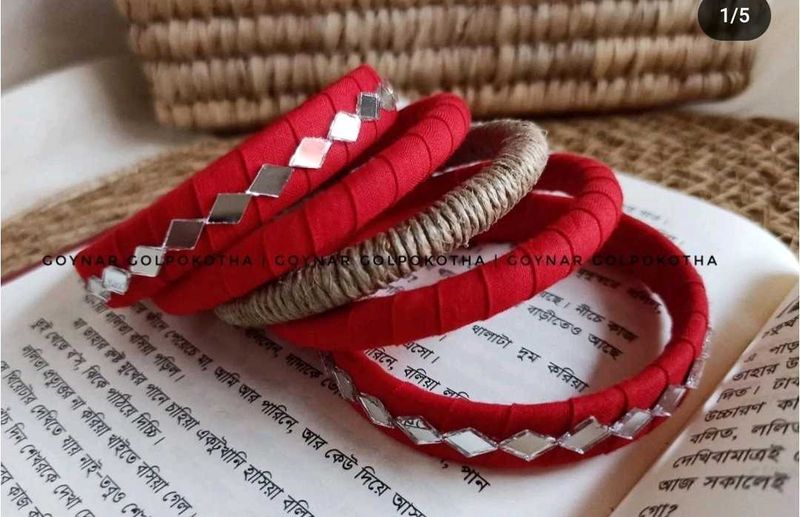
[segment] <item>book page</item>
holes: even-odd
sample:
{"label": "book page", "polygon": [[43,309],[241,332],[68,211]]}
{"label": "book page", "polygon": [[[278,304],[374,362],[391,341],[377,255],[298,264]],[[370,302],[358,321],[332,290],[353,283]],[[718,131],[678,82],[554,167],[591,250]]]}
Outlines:
{"label": "book page", "polygon": [[676,441],[633,490],[618,509],[616,515],[680,516],[717,514],[722,515],[745,515],[796,516],[798,512],[798,368],[798,291],[796,286],[758,333],[734,367],[700,411],[694,415]]}
{"label": "book page", "polygon": [[[2,511],[24,516],[34,509],[54,515],[216,516],[221,515],[417,515],[437,516],[530,515],[532,507],[547,515],[607,515],[655,460],[686,419],[723,376],[797,276],[796,260],[786,248],[752,223],[694,199],[624,176],[628,212],[663,229],[691,255],[715,256],[717,264],[699,267],[707,282],[717,342],[700,389],[690,395],[676,415],[647,436],[612,454],[555,468],[510,471],[472,467],[427,456],[385,436],[338,396],[335,384],[324,377],[316,353],[271,339],[265,334],[228,327],[209,314],[178,318],[164,315],[148,302],[126,309],[106,309],[87,297],[70,267],[42,267],[2,287],[2,323]],[[505,313],[439,337],[367,352],[395,375],[442,394],[503,402],[534,402],[591,393],[636,372],[656,356],[668,330],[668,316],[639,284],[605,267],[588,264],[572,277]],[[449,265],[418,276],[417,282],[457,271]],[[538,315],[550,312],[569,326],[555,326]]]}

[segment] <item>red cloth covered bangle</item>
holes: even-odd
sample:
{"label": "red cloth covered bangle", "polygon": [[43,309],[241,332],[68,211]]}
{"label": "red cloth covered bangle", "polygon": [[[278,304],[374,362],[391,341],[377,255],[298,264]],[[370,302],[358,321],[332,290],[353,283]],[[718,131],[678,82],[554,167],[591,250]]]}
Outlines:
{"label": "red cloth covered bangle", "polygon": [[[681,260],[676,266],[648,267],[640,262],[626,268],[662,298],[672,320],[671,337],[660,356],[640,373],[600,392],[577,397],[565,401],[533,404],[492,404],[435,394],[393,376],[361,352],[334,352],[326,362],[326,368],[333,375],[343,396],[387,434],[426,453],[445,459],[495,467],[514,467],[554,465],[608,452],[626,444],[671,414],[689,389],[696,388],[706,355],[704,341],[708,328],[708,304],[703,282],[693,266]],[[568,213],[570,203],[566,199],[538,194],[531,194],[498,225],[482,236],[482,241],[524,237],[539,229],[557,213]],[[683,256],[682,252],[657,230],[628,216],[622,216],[620,224],[600,253],[606,254]]]}
{"label": "red cloth covered bangle", "polygon": [[158,294],[154,299],[159,308],[169,313],[184,314],[210,309],[245,293],[304,264],[288,262],[287,257],[320,257],[338,250],[357,231],[400,199],[439,168],[464,140],[470,125],[468,106],[458,97],[450,94],[439,94],[402,109],[396,123],[381,141],[385,146],[347,176],[289,213],[273,219],[223,251],[233,257],[248,257],[256,267],[212,267],[198,268]]}
{"label": "red cloth covered bangle", "polygon": [[[76,269],[86,281],[89,291],[105,300],[111,306],[122,306],[152,295],[191,269],[193,257],[205,257],[225,249],[317,188],[367,150],[394,122],[396,116],[392,91],[369,66],[362,66],[349,73],[200,171],[150,206],[117,226],[81,252],[77,257]],[[253,196],[260,199],[248,209],[248,203]],[[159,261],[166,263],[162,272]],[[113,259],[116,266],[107,267]],[[129,264],[134,256],[136,265]]]}
{"label": "red cloth covered bangle", "polygon": [[[486,319],[523,301],[570,274],[578,262],[554,265],[530,260],[531,256],[563,256],[588,260],[610,236],[621,215],[622,193],[613,172],[605,165],[589,158],[565,154],[553,154],[536,189],[563,191],[576,196],[568,211],[555,221],[502,257],[432,285],[403,292],[390,296],[370,298],[316,316],[268,327],[278,336],[295,344],[327,350],[364,349],[379,343],[384,345],[404,343],[429,336],[442,334],[475,321]],[[446,175],[435,179],[440,184],[455,184],[459,175]],[[516,258],[516,264],[525,263],[527,267],[512,266],[510,258]],[[458,303],[466,298],[470,303]]]}

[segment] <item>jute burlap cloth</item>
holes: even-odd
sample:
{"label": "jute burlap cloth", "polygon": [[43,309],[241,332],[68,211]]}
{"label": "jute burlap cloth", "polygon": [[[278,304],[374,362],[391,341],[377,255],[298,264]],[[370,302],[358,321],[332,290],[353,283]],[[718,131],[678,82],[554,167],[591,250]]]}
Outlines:
{"label": "jute burlap cloth", "polygon": [[[615,168],[706,200],[747,217],[770,231],[796,251],[798,242],[798,127],[790,123],[766,119],[741,119],[676,112],[653,112],[644,114],[544,120],[536,121],[547,130],[551,150],[564,150],[595,156]],[[9,275],[40,262],[44,255],[62,251],[99,233],[142,208],[210,161],[227,151],[236,143],[236,139],[208,139],[167,153],[105,178],[101,181],[63,194],[51,202],[9,219],[2,224],[2,276]]]}
{"label": "jute burlap cloth", "polygon": [[132,50],[140,59],[151,87],[157,119],[165,125],[220,130],[255,128],[301,102],[304,98],[359,64],[369,63],[412,100],[443,89],[463,96],[475,117],[520,116],[550,113],[607,112],[730,96],[744,89],[749,82],[754,50],[753,42],[718,42],[703,34],[697,22],[697,0],[116,0],[120,11],[130,24],[129,37]]}

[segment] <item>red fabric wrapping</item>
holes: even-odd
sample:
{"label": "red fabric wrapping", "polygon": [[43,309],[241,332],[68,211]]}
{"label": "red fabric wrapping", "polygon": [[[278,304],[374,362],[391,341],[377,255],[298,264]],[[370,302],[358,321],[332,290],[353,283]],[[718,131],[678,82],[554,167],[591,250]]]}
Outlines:
{"label": "red fabric wrapping", "polygon": [[[621,215],[622,194],[613,172],[606,166],[589,158],[566,154],[554,154],[550,158],[538,188],[563,191],[576,196],[568,211],[504,256],[464,273],[443,280],[434,285],[406,291],[390,296],[366,299],[306,319],[270,326],[270,330],[280,337],[298,345],[328,350],[365,349],[379,343],[383,345],[398,344],[433,335],[439,335],[472,322],[485,319],[523,301],[568,275],[576,267],[568,265],[550,265],[534,262],[528,267],[509,265],[509,260],[521,261],[524,255],[577,257],[587,262],[611,234]],[[431,188],[430,183],[458,184],[459,176],[444,175],[423,185],[422,190]],[[507,233],[516,231],[510,223],[500,223],[499,228]],[[515,215],[534,208],[519,207],[514,210]],[[467,298],[470,303],[459,303]]]}
{"label": "red fabric wrapping", "polygon": [[[634,407],[651,408],[666,386],[683,382],[693,360],[699,355],[708,325],[708,304],[702,281],[692,265],[680,261],[679,265],[658,267],[639,265],[627,267],[627,271],[643,281],[663,300],[672,318],[672,335],[659,358],[637,375],[605,390],[559,402],[508,405],[477,402],[435,394],[391,375],[361,352],[343,351],[334,353],[334,362],[348,372],[358,390],[378,397],[393,416],[420,415],[443,433],[471,426],[497,442],[525,429],[558,437],[588,417],[594,416],[603,423],[610,424]],[[445,459],[491,467],[524,467],[560,464],[609,452],[630,442],[615,436],[607,439],[583,456],[559,447],[530,462],[499,451],[466,459],[446,444],[416,446],[399,430],[380,428],[387,434],[426,453]],[[484,241],[526,238],[532,232],[539,231],[559,214],[567,213],[571,206],[570,200],[532,193],[499,224],[481,237]],[[684,256],[679,249],[653,228],[628,216],[622,216],[620,225],[600,252],[616,255]],[[421,309],[412,305],[404,305],[403,310],[418,314]],[[664,420],[658,417],[645,432]],[[385,343],[374,342],[372,346],[381,346]],[[360,405],[354,404],[358,411],[362,411]]]}
{"label": "red fabric wrapping", "polygon": [[[218,193],[240,193],[247,189],[264,162],[285,166],[302,137],[325,137],[336,111],[355,112],[359,92],[376,91],[381,79],[372,68],[362,65],[309,99],[300,106],[246,140],[229,153],[213,162],[151,205],[106,233],[77,256],[76,269],[83,278],[101,274],[104,264],[97,263],[97,258],[108,260],[113,257],[124,267],[138,245],[160,246],[171,220],[177,218],[201,218],[206,217]],[[382,111],[380,120],[362,123],[360,137],[353,143],[336,142],[332,146],[322,167],[316,170],[295,169],[279,198],[264,197],[252,200],[241,221],[234,225],[214,225],[206,227],[194,250],[168,252],[168,256],[200,257],[222,251],[253,231],[277,214],[318,188],[346,165],[363,153],[393,125],[397,115],[395,111]],[[190,260],[185,266],[174,263],[165,265],[157,277],[133,276],[127,294],[113,296],[108,305],[114,307],[126,305],[154,294],[193,268]],[[84,258],[92,259],[90,265],[83,263]]]}
{"label": "red fabric wrapping", "polygon": [[294,210],[270,221],[226,249],[225,253],[235,257],[249,257],[255,267],[205,267],[196,269],[157,295],[154,300],[163,311],[176,314],[185,314],[209,309],[250,291],[262,284],[293,270],[285,257],[315,257],[327,255],[341,248],[353,234],[399,200],[441,166],[463,141],[469,129],[470,117],[466,104],[459,97],[449,94],[440,94],[416,103],[401,111],[398,120],[381,143],[385,145],[367,161],[348,175]]}

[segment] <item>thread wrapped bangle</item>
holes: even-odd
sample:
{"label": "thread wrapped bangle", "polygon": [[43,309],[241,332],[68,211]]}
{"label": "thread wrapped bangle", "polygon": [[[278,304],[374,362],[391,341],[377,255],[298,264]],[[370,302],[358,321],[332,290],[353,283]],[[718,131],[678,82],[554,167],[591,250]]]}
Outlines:
{"label": "thread wrapped bangle", "polygon": [[[404,257],[441,255],[468,244],[470,240],[490,227],[512,209],[530,190],[539,178],[547,160],[547,145],[542,131],[533,123],[518,121],[495,121],[475,126],[467,137],[464,149],[453,160],[493,158],[491,164],[453,189],[425,210],[399,225],[338,253],[337,258],[309,265],[285,277],[281,282],[268,284],[247,296],[216,308],[216,313],[225,321],[236,325],[257,326],[298,319],[328,310],[369,295],[392,282],[420,268],[422,264],[400,260]],[[384,258],[381,263],[363,259],[377,256]]]}
{"label": "thread wrapped bangle", "polygon": [[[412,383],[396,378],[362,352],[343,351],[326,354],[325,367],[335,380],[342,395],[362,414],[387,434],[426,453],[445,459],[495,467],[517,467],[554,465],[609,452],[630,442],[673,413],[689,389],[696,388],[707,356],[708,306],[704,285],[697,271],[687,261],[675,266],[652,268],[638,263],[625,270],[641,280],[663,300],[672,320],[671,337],[658,358],[638,374],[602,391],[561,401],[536,404],[492,404],[434,394]],[[482,237],[481,241],[524,237],[540,227],[555,215],[568,211],[569,200],[532,193],[502,222]],[[684,255],[675,245],[653,228],[628,216],[622,216],[620,224],[600,253],[613,255],[628,254]]]}
{"label": "thread wrapped bangle", "polygon": [[[393,123],[396,117],[394,91],[369,67],[362,65],[212,163],[150,206],[111,230],[79,254],[76,261],[76,269],[86,282],[88,291],[112,306],[122,306],[154,294],[193,267],[193,258],[207,256],[225,248],[317,188],[370,147]],[[260,198],[255,209],[246,210],[252,197]],[[167,267],[161,267],[167,255],[174,259]]]}
{"label": "thread wrapped bangle", "polygon": [[260,285],[284,274],[303,264],[291,263],[286,257],[319,257],[340,250],[357,231],[399,200],[441,166],[461,144],[469,129],[470,121],[468,108],[460,98],[450,94],[438,94],[400,110],[397,121],[378,143],[381,148],[369,153],[367,160],[344,177],[293,210],[274,218],[225,250],[226,254],[233,257],[247,257],[255,267],[210,267],[198,268],[158,294],[153,300],[166,312],[184,314],[209,309],[251,291]]}
{"label": "thread wrapped bangle", "polygon": [[[483,320],[526,300],[571,273],[579,260],[588,260],[610,236],[622,212],[622,193],[613,172],[604,164],[588,158],[565,154],[553,154],[536,189],[559,191],[575,196],[568,211],[505,255],[463,273],[441,280],[434,285],[401,292],[388,296],[365,299],[331,311],[300,320],[270,326],[270,331],[294,344],[327,350],[364,349],[379,343],[386,345],[403,343],[444,333],[479,320]],[[450,186],[461,179],[458,175],[447,174],[427,182],[421,189]],[[227,322],[244,323],[238,316],[243,310],[230,304],[216,310]],[[569,257],[570,261],[554,264],[533,260],[535,256]],[[236,318],[227,317],[235,310]]]}

